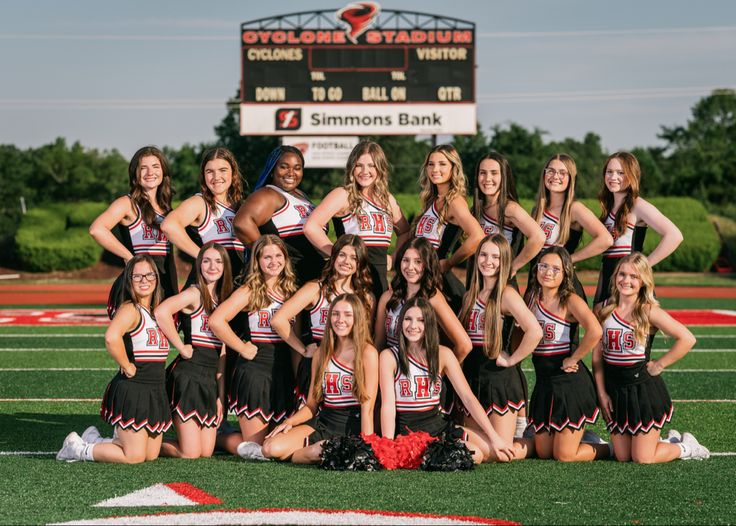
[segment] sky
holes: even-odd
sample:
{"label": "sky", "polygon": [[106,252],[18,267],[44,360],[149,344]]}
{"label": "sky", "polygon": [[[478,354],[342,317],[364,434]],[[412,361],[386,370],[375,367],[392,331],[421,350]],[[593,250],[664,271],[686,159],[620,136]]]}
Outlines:
{"label": "sky", "polygon": [[[200,1],[0,0],[0,144],[13,144],[20,148],[37,147],[64,136],[68,143],[79,141],[84,147],[118,151],[127,157],[144,144],[177,147],[215,140],[214,127],[225,116],[225,101],[236,94],[240,80],[240,23],[250,20],[308,10],[341,8],[348,0],[293,1],[225,0]],[[729,0],[616,0],[487,0],[481,1],[389,0],[379,2],[382,8],[418,11],[476,21],[477,45],[477,115],[483,131],[513,122],[546,131],[548,140],[582,139],[588,131],[597,133],[607,151],[663,144],[657,136],[663,126],[685,125],[696,102],[716,88],[736,88],[736,2]]]}

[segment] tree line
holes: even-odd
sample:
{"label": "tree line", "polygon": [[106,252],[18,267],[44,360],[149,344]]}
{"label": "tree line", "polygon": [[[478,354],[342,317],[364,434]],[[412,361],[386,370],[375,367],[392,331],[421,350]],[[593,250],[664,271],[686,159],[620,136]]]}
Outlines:
{"label": "tree line", "polygon": [[[715,90],[694,105],[690,119],[683,126],[663,127],[658,135],[664,146],[633,148],[642,168],[642,196],[689,196],[701,200],[711,212],[736,219],[736,90]],[[110,201],[127,191],[127,160],[118,150],[102,151],[86,148],[77,142],[69,146],[64,138],[57,138],[53,143],[23,150],[8,144],[0,146],[0,243],[5,255],[12,252],[13,238],[22,214],[21,197],[27,207],[39,207],[49,203],[84,201]],[[493,125],[487,133],[479,126],[475,136],[454,136],[453,144],[462,155],[466,172],[471,180],[477,160],[490,150],[496,150],[508,158],[513,169],[520,197],[532,197],[536,194],[542,163],[551,155],[561,152],[572,154],[578,165],[577,195],[582,198],[596,196],[601,184],[601,170],[608,153],[602,146],[600,137],[594,132],[587,133],[581,140],[570,138],[559,141],[547,140],[545,131],[538,128],[530,129],[514,123],[506,126]],[[186,144],[180,148],[163,147],[171,166],[176,198],[182,199],[198,191],[199,161],[203,152],[214,145],[228,147],[236,156],[246,181],[251,186],[255,183],[267,154],[278,145],[277,137],[240,137],[237,104],[228,104],[228,112],[215,129],[216,143]],[[413,136],[370,137],[380,143],[392,165],[391,190],[397,193],[415,193],[419,169],[430,146],[429,139],[419,140]],[[311,195],[320,197],[342,182],[342,170],[311,169],[307,167],[302,188]]]}

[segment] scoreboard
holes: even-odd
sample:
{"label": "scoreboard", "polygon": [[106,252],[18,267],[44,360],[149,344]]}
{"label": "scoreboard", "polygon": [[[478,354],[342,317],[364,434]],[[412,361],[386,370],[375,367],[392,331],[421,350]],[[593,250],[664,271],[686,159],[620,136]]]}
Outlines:
{"label": "scoreboard", "polygon": [[374,2],[359,2],[335,11],[315,11],[244,23],[241,27],[241,134],[307,135],[436,133],[440,134],[475,133],[475,25],[470,22],[412,12],[382,11]]}

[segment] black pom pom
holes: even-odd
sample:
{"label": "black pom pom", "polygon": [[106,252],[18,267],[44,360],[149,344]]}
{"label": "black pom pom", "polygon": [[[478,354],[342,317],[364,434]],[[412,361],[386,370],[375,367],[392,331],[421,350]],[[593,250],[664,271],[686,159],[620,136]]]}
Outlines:
{"label": "black pom pom", "polygon": [[470,470],[474,468],[474,462],[470,451],[464,442],[444,435],[441,439],[431,443],[427,446],[420,469],[428,471],[447,471]]}
{"label": "black pom pom", "polygon": [[325,469],[330,470],[347,471],[377,471],[383,469],[375,455],[371,447],[359,436],[343,436],[327,440],[323,444],[321,456],[321,466]]}

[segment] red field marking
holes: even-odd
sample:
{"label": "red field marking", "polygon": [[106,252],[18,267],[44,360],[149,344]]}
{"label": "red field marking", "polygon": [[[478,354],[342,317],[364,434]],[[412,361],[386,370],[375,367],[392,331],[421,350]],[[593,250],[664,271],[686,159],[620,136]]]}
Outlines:
{"label": "red field marking", "polygon": [[716,310],[673,310],[668,312],[670,315],[682,324],[691,326],[696,325],[736,325],[736,311]]}
{"label": "red field marking", "polygon": [[73,309],[54,310],[36,309],[0,309],[0,326],[7,325],[59,326],[66,325],[90,325],[103,326],[109,324],[109,319],[105,308],[94,309]]}
{"label": "red field marking", "polygon": [[[736,299],[736,287],[702,287],[658,286],[655,288],[657,297],[664,298],[708,298],[731,299]],[[585,293],[590,298],[595,296],[597,286],[584,286]]]}

